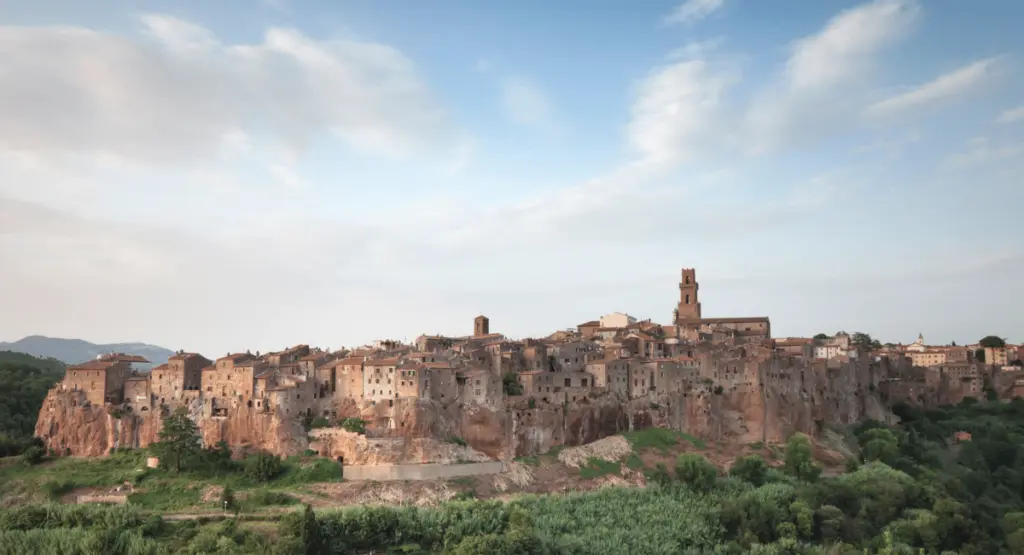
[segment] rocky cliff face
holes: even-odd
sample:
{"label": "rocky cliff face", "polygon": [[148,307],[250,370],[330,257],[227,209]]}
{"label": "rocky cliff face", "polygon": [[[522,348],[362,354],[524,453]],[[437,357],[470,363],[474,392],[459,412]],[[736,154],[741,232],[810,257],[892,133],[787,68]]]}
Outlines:
{"label": "rocky cliff face", "polygon": [[[783,442],[794,430],[817,436],[825,424],[849,424],[869,418],[891,422],[893,418],[878,395],[881,383],[910,369],[891,367],[888,362],[855,361],[831,366],[820,363],[796,365],[776,358],[759,364],[756,374],[743,383],[695,384],[689,391],[622,401],[606,394],[570,404],[545,404],[517,398],[497,410],[477,405],[443,405],[430,401],[399,399],[393,407],[377,406],[361,412],[361,417],[375,424],[388,439],[374,442],[343,434],[314,431],[310,439],[297,417],[285,417],[240,406],[227,417],[203,417],[201,397],[188,408],[208,446],[224,440],[235,450],[260,450],[282,455],[298,454],[311,447],[331,457],[344,456],[347,464],[364,464],[439,461],[471,455],[449,453],[436,444],[423,443],[422,438],[462,438],[477,452],[500,459],[543,453],[558,445],[580,445],[620,432],[654,426],[675,429],[708,439],[744,442]],[[114,447],[143,447],[155,441],[161,425],[160,411],[113,416],[103,407],[83,407],[81,394],[55,390],[49,394],[40,413],[35,432],[56,452],[98,457]]]}
{"label": "rocky cliff face", "polygon": [[[47,448],[61,454],[80,456],[94,456],[105,455],[115,448],[134,448],[145,447],[158,440],[164,414],[160,410],[137,413],[121,413],[97,406],[84,406],[84,396],[81,392],[63,391],[53,388],[44,401],[35,429],[36,436],[42,438]],[[190,416],[197,424],[205,445],[213,445],[222,440],[236,450],[259,450],[281,455],[300,454],[308,444],[304,430],[297,419],[282,419],[273,414],[242,407],[227,417],[202,417],[202,398],[188,406]]]}

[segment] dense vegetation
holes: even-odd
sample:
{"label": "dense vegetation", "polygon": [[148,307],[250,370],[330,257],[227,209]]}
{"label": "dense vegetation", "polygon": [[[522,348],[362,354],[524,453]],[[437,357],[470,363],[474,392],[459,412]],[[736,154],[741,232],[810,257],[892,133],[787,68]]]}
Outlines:
{"label": "dense vegetation", "polygon": [[[699,454],[682,454],[674,468],[653,477],[647,488],[611,488],[565,495],[522,496],[509,501],[453,501],[436,508],[396,507],[359,507],[315,514],[309,509],[294,511],[277,523],[227,520],[219,523],[172,523],[125,508],[28,506],[0,512],[0,553],[31,552],[92,553],[250,553],[561,554],[831,554],[1014,554],[1024,551],[1024,400],[1007,403],[968,403],[929,411],[896,407],[904,423],[895,429],[870,421],[850,431],[861,452],[841,475],[825,476],[814,462],[806,438],[797,434],[786,444],[783,466],[773,469],[756,455],[745,457],[732,468],[728,477],[719,477]],[[637,434],[632,441],[657,450],[675,432]],[[229,473],[232,485],[258,484],[258,471]],[[968,432],[972,438],[953,442],[955,432]],[[164,479],[175,476],[172,470],[152,471]],[[185,465],[182,474],[201,472]]]}
{"label": "dense vegetation", "polygon": [[33,436],[36,420],[43,401],[49,389],[63,377],[64,364],[54,359],[42,359],[21,353],[0,350],[0,457],[20,454],[26,449],[33,445]]}

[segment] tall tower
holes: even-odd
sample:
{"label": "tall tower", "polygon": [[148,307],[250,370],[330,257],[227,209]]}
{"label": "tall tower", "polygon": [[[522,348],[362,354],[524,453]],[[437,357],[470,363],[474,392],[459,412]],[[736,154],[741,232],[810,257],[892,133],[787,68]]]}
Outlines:
{"label": "tall tower", "polygon": [[695,275],[695,270],[691,268],[684,268],[682,271],[682,278],[680,284],[680,299],[677,309],[677,323],[685,321],[701,320],[701,307],[698,297],[698,285]]}
{"label": "tall tower", "polygon": [[474,336],[478,337],[489,334],[489,319],[485,316],[481,315],[474,318]]}

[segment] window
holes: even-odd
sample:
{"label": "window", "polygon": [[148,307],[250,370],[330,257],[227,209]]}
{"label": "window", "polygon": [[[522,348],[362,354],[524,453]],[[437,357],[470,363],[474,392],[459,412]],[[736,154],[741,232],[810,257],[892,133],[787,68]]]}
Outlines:
{"label": "window", "polygon": [[482,395],[481,394],[481,390],[480,389],[476,389],[475,391],[475,395],[478,396]]}
{"label": "window", "polygon": [[565,378],[564,382],[566,387],[570,387],[571,385],[571,378]]}

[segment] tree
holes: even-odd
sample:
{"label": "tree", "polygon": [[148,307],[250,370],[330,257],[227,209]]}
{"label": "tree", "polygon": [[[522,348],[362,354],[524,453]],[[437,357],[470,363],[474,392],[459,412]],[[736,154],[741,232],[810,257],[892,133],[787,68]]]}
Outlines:
{"label": "tree", "polygon": [[980,347],[985,348],[1001,348],[1005,347],[1005,340],[997,336],[990,335],[982,338],[979,342]]}
{"label": "tree", "polygon": [[985,363],[985,351],[983,348],[979,348],[974,351],[974,357],[978,362]]}
{"label": "tree", "polygon": [[813,337],[813,339],[818,340],[826,340],[830,338],[830,336],[824,333],[819,333]]}
{"label": "tree", "polygon": [[760,455],[754,454],[737,459],[729,470],[729,475],[742,480],[756,486],[760,486],[764,484],[767,477],[768,465]]}
{"label": "tree", "polygon": [[880,461],[893,467],[899,456],[899,442],[895,435],[889,430],[884,428],[873,428],[865,431],[857,438],[861,444],[862,457],[865,462]]}
{"label": "tree", "polygon": [[300,541],[305,548],[305,554],[310,555],[321,554],[324,550],[323,540],[321,534],[320,525],[311,506],[306,503],[299,535]]}
{"label": "tree", "polygon": [[523,394],[523,386],[518,382],[516,374],[512,372],[508,372],[503,375],[502,381],[503,383],[503,389],[506,396],[518,396]]}
{"label": "tree", "polygon": [[684,483],[699,491],[706,491],[711,489],[715,484],[717,476],[717,468],[702,455],[694,453],[685,453],[678,457],[675,467],[675,472],[678,479]]}
{"label": "tree", "polygon": [[875,342],[870,335],[862,332],[855,332],[852,336],[851,343],[855,346],[864,349],[871,349]]}
{"label": "tree", "polygon": [[225,509],[232,509],[236,508],[236,501],[233,490],[230,485],[226,485],[222,490],[221,499],[223,505]]}
{"label": "tree", "polygon": [[196,424],[189,418],[186,409],[180,408],[164,421],[162,429],[159,433],[159,441],[150,446],[153,453],[160,458],[161,464],[170,466],[176,472],[180,472],[184,462],[200,453],[201,447],[201,441]]}
{"label": "tree", "polygon": [[814,464],[813,455],[813,448],[809,438],[805,435],[801,433],[797,433],[790,437],[786,444],[784,468],[790,474],[804,481],[812,482],[816,480],[821,470]]}
{"label": "tree", "polygon": [[265,453],[259,453],[254,456],[246,460],[245,474],[255,481],[260,482],[268,482],[281,473],[282,467],[280,459],[276,456]]}

